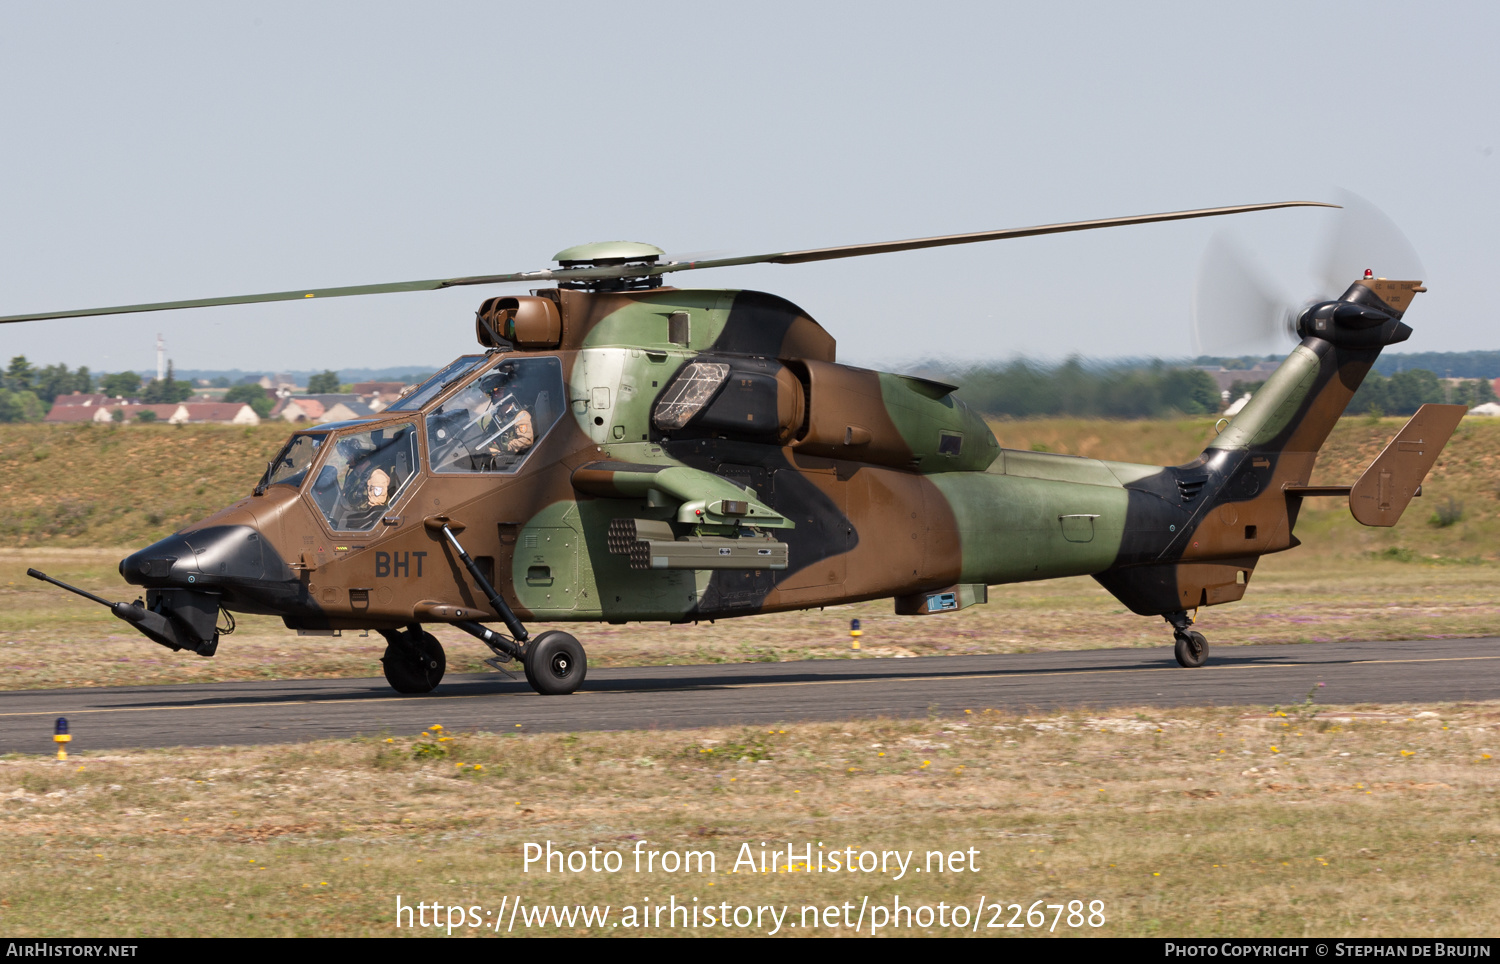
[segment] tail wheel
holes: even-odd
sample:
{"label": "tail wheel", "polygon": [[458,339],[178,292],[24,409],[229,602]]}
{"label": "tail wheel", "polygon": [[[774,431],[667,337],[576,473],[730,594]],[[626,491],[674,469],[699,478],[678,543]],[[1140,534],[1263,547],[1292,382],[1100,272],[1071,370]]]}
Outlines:
{"label": "tail wheel", "polygon": [[1206,662],[1209,648],[1206,638],[1200,633],[1195,631],[1176,634],[1175,657],[1181,666],[1191,668],[1200,667]]}
{"label": "tail wheel", "polygon": [[529,642],[526,648],[524,664],[527,680],[536,692],[545,695],[562,695],[574,693],[584,681],[587,667],[585,651],[578,640],[570,634],[559,631],[550,631],[541,634]]}
{"label": "tail wheel", "polygon": [[402,694],[419,694],[431,692],[442,680],[446,667],[444,649],[432,633],[405,631],[385,633],[388,644],[382,659],[384,675],[393,689]]}

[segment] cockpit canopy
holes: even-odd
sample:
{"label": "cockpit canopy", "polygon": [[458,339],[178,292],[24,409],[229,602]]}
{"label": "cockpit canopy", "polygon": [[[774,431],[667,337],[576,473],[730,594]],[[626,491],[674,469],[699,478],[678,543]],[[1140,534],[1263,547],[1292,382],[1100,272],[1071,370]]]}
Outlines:
{"label": "cockpit canopy", "polygon": [[462,356],[383,412],[381,418],[326,424],[313,431],[295,433],[269,467],[263,485],[288,485],[304,490],[335,532],[371,531],[385,514],[415,488],[420,474],[485,473],[514,474],[564,413],[561,364],[556,357]]}
{"label": "cockpit canopy", "polygon": [[518,469],[538,440],[550,430],[562,413],[563,387],[560,362],[553,356],[507,358],[464,386],[426,414],[428,459],[432,472],[443,473],[493,472],[512,473]]}

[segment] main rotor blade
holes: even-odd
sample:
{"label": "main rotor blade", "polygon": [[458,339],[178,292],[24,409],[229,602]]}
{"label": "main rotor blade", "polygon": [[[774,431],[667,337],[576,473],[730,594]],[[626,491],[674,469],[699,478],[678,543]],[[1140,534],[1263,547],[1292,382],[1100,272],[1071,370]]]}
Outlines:
{"label": "main rotor blade", "polygon": [[1045,225],[924,238],[696,261],[677,261],[658,264],[594,265],[502,274],[317,289],[307,289],[247,295],[4,316],[0,323],[6,323],[229,305],[443,289],[461,286],[550,281],[597,281],[658,276],[672,272],[763,263],[794,264],[944,246],[1140,224],[1207,217],[1291,207],[1339,207],[1321,202],[1293,201],[1203,209]]}
{"label": "main rotor blade", "polygon": [[[373,294],[431,290],[462,284],[487,283],[487,279],[468,281],[464,279],[439,279],[433,280],[313,289],[309,288],[269,293],[85,309],[17,315],[0,317],[0,323],[5,323],[179,309]],[[509,276],[506,280],[524,280],[519,276]]]}
{"label": "main rotor blade", "polygon": [[793,264],[944,246],[1063,233],[1111,227],[1190,219],[1302,206],[1335,208],[1339,205],[1320,202],[1290,201],[1173,212],[1053,224],[905,240],[842,246],[702,261],[666,264],[653,267],[651,273],[763,263]]}

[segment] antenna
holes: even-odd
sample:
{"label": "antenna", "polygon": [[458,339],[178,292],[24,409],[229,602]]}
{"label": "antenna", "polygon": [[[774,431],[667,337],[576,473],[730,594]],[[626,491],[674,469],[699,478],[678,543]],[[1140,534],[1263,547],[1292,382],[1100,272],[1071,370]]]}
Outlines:
{"label": "antenna", "polygon": [[157,375],[156,377],[158,382],[164,381],[166,373],[165,366],[164,342],[162,334],[158,333],[156,341],[157,369]]}

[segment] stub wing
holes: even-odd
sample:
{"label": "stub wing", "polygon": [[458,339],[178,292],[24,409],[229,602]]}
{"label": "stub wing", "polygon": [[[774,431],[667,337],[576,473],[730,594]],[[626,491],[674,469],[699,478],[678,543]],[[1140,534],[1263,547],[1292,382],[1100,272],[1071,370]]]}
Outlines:
{"label": "stub wing", "polygon": [[751,525],[763,528],[794,528],[795,524],[760,501],[755,492],[744,489],[727,479],[701,470],[679,465],[655,465],[600,461],[579,466],[572,474],[573,487],[580,492],[602,498],[647,498],[657,505],[674,508],[676,521],[687,524]]}

